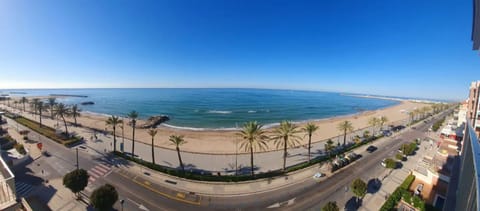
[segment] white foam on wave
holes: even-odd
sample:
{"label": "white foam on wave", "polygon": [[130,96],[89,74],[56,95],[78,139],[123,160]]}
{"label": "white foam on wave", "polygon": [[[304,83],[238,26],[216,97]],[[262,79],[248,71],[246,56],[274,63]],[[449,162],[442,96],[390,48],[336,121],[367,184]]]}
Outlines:
{"label": "white foam on wave", "polygon": [[220,114],[228,114],[232,113],[232,111],[228,111],[216,110],[209,110],[211,111],[207,111],[207,113]]}
{"label": "white foam on wave", "polygon": [[231,131],[238,130],[238,128],[203,128],[187,127],[177,126],[166,124],[165,123],[160,125],[163,126],[170,128],[182,130],[199,131]]}
{"label": "white foam on wave", "polygon": [[249,109],[248,113],[256,113],[258,111],[250,110]]}

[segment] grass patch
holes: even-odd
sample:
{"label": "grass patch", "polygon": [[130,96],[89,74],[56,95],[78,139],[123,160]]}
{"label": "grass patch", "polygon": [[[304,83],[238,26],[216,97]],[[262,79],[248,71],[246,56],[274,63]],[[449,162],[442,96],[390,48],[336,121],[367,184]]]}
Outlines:
{"label": "grass patch", "polygon": [[68,147],[75,144],[81,140],[77,137],[73,136],[74,137],[66,137],[62,135],[57,134],[55,129],[49,127],[44,125],[43,124],[41,128],[39,123],[32,121],[23,117],[15,117],[14,120],[20,124],[21,124],[27,127],[36,132],[41,134],[54,141],[67,147]]}

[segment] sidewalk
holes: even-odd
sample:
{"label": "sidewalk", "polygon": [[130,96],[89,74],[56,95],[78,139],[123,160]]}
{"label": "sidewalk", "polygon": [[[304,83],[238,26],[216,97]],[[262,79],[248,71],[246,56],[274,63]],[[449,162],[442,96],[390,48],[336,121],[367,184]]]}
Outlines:
{"label": "sidewalk", "polygon": [[363,203],[359,210],[362,211],[374,211],[379,210],[386,200],[395,190],[406,178],[414,169],[426,153],[436,149],[428,147],[426,150],[423,146],[430,143],[422,142],[419,148],[414,156],[409,156],[407,161],[402,162],[403,167],[401,169],[397,169],[390,171],[391,173],[386,175],[382,175],[382,184],[380,188],[376,193],[372,194],[366,194],[363,199]]}

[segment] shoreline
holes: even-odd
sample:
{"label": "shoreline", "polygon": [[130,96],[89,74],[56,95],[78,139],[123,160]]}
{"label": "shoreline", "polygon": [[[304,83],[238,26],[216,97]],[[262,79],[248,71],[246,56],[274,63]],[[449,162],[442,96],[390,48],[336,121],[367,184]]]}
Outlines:
{"label": "shoreline", "polygon": [[[243,141],[236,135],[239,130],[188,130],[177,128],[172,128],[161,124],[157,129],[159,133],[155,137],[155,145],[158,147],[175,150],[175,146],[171,145],[168,139],[170,135],[183,135],[187,143],[182,146],[181,150],[185,152],[204,154],[235,154],[236,148]],[[299,127],[303,127],[308,122],[312,122],[320,128],[312,135],[312,144],[321,142],[333,137],[336,137],[341,134],[337,127],[339,122],[347,120],[351,122],[355,129],[353,130],[364,128],[368,126],[368,119],[372,117],[385,116],[390,120],[385,125],[409,118],[407,112],[416,108],[425,106],[429,104],[407,101],[400,101],[400,103],[380,109],[365,111],[357,113],[345,115],[329,117],[315,121],[308,120],[295,124]],[[83,128],[90,130],[93,137],[93,130],[102,131],[106,130],[111,133],[112,129],[105,126],[105,121],[109,115],[101,115],[82,112],[82,116],[76,119]],[[137,128],[135,131],[135,141],[150,144],[152,138],[148,134],[146,129]],[[127,123],[128,119],[124,117],[124,134],[125,139],[132,139],[132,129]],[[295,148],[305,146],[308,142],[308,138],[305,138],[303,132],[298,134],[300,137],[304,137]],[[272,141],[268,141],[266,152],[273,151],[278,151]],[[117,126],[116,135],[120,140],[122,137],[122,130]],[[267,135],[271,135],[274,128],[274,126],[265,129]],[[246,153],[242,149],[238,148],[238,154]],[[70,117],[66,120],[72,124],[73,118]],[[138,120],[137,124],[143,124],[145,120]],[[30,118],[34,120],[33,115],[26,115]],[[91,137],[85,137],[87,141]],[[45,117],[46,120],[51,118]]]}

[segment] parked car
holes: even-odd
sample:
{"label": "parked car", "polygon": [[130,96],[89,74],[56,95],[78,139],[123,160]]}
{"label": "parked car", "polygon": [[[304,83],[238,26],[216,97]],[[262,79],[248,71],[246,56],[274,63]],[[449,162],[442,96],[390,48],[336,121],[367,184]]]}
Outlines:
{"label": "parked car", "polygon": [[320,172],[318,172],[314,174],[312,178],[315,179],[320,179],[320,178],[325,176],[326,175]]}
{"label": "parked car", "polygon": [[397,132],[405,128],[405,126],[401,125],[397,125],[399,126],[392,127],[392,129],[390,129],[394,132]]}
{"label": "parked car", "polygon": [[392,132],[389,130],[384,130],[380,131],[380,134],[384,136],[388,137],[392,135]]}
{"label": "parked car", "polygon": [[423,190],[423,186],[425,186],[421,183],[419,184],[418,184],[415,190],[414,194],[416,195],[420,195],[421,191]]}
{"label": "parked car", "polygon": [[370,153],[375,152],[373,151],[377,150],[377,147],[376,147],[372,145],[371,145],[365,150],[368,151]]}

